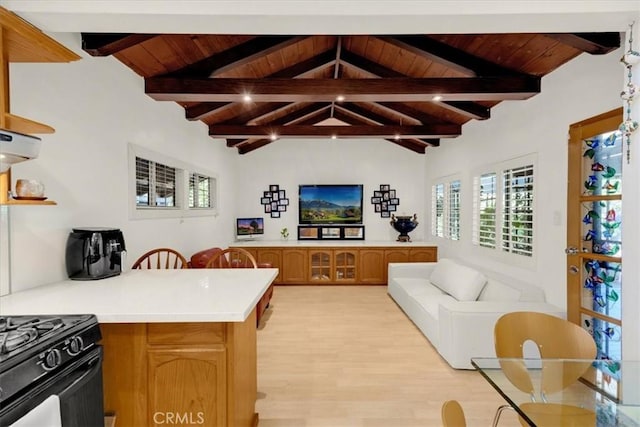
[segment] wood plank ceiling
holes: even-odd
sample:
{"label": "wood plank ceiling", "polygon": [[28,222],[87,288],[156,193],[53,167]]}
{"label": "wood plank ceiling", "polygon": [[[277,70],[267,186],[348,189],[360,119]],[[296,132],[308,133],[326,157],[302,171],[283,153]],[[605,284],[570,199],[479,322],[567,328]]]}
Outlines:
{"label": "wood plank ceiling", "polygon": [[359,35],[263,36],[187,34],[126,34],[82,33],[83,49],[95,57],[112,55],[145,79],[145,93],[157,101],[175,101],[185,108],[186,120],[199,120],[208,125],[210,137],[226,139],[226,144],[244,154],[284,138],[382,138],[418,153],[425,153],[427,147],[438,147],[441,139],[459,136],[466,121],[489,119],[491,108],[504,100],[526,100],[541,91],[541,78],[584,52],[591,54],[606,54],[618,48],[621,40],[620,33],[541,34],[414,35],[376,36]]}

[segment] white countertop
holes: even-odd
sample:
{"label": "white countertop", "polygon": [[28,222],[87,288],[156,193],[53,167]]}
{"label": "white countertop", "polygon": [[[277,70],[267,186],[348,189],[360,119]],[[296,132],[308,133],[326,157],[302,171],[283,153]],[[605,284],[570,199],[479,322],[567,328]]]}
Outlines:
{"label": "white countertop", "polygon": [[416,241],[409,242],[387,241],[351,240],[317,240],[313,239],[301,240],[292,239],[270,240],[264,240],[256,238],[252,240],[242,240],[233,242],[230,246],[239,247],[306,247],[329,246],[360,247],[384,247],[407,248],[432,247],[438,246],[433,242]]}
{"label": "white countertop", "polygon": [[95,314],[100,323],[148,323],[171,322],[242,322],[246,319],[277,275],[278,269],[192,269],[170,270],[133,270],[114,277],[99,280],[85,281],[68,280],[23,291],[0,297],[0,315],[61,314]]}

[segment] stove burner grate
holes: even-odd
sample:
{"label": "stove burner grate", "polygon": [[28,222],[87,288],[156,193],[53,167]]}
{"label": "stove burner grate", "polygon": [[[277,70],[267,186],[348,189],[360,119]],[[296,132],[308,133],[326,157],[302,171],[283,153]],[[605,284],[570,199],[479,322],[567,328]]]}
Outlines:
{"label": "stove burner grate", "polygon": [[53,335],[64,326],[64,322],[62,318],[58,317],[50,318],[43,320],[37,317],[33,317],[25,319],[21,318],[17,320],[11,317],[3,318],[0,318],[0,354],[7,354],[26,345],[39,339],[42,339]]}

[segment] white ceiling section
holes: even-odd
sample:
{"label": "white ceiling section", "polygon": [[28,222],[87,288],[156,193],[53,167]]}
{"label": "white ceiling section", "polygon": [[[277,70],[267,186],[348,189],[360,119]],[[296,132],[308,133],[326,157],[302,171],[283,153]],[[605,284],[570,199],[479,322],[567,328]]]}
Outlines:
{"label": "white ceiling section", "polygon": [[126,0],[0,0],[0,5],[15,12],[44,31],[53,32],[104,32],[254,34],[385,34],[507,32],[580,32],[625,31],[632,20],[640,17],[640,0],[496,0],[492,1],[470,0],[465,1],[425,0],[420,1],[316,0],[247,1],[243,0]]}

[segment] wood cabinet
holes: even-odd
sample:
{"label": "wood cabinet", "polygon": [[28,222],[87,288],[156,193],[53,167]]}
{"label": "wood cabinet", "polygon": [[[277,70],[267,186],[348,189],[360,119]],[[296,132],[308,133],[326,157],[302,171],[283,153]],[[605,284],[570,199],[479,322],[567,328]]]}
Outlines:
{"label": "wood cabinet", "polygon": [[359,274],[359,279],[362,284],[375,284],[386,283],[386,277],[387,263],[385,262],[384,251],[377,248],[370,249],[360,249],[359,258],[359,265],[360,269]]}
{"label": "wood cabinet", "polygon": [[388,262],[437,262],[437,247],[430,245],[421,246],[413,244],[409,247],[399,246],[364,245],[360,246],[342,246],[338,244],[331,246],[298,246],[294,247],[282,246],[249,246],[244,244],[237,246],[249,250],[259,262],[271,262],[274,267],[279,268],[280,272],[274,283],[280,285],[285,284],[308,285],[314,284],[375,285],[383,285],[387,283]]}
{"label": "wood cabinet", "polygon": [[[309,276],[307,268],[307,249],[291,249],[287,248],[282,250],[282,264],[279,276],[281,280],[275,283],[290,284],[303,284],[307,282]],[[260,253],[264,248],[258,248]]]}
{"label": "wood cabinet", "polygon": [[[0,128],[24,134],[47,134],[55,132],[53,128],[45,124],[15,115],[10,113],[10,85],[9,62],[69,62],[79,60],[80,56],[65,47],[43,33],[38,29],[11,12],[0,6]],[[10,171],[0,173],[0,204],[15,205],[56,205],[53,201],[14,200],[8,197],[11,192],[11,176]]]}
{"label": "wood cabinet", "polygon": [[130,426],[196,425],[213,427],[222,426],[254,426],[258,423],[255,408],[257,389],[256,310],[243,322],[165,323],[101,324],[104,350],[103,371],[105,412],[114,412],[119,425]]}
{"label": "wood cabinet", "polygon": [[274,282],[278,282],[281,280],[282,270],[282,252],[280,249],[262,248],[259,252],[256,248],[256,253],[254,256],[258,263],[269,263],[274,268],[279,268],[279,273]]}
{"label": "wood cabinet", "polygon": [[358,250],[345,248],[338,249],[334,248],[332,249],[309,249],[309,275],[308,282],[316,284],[342,284],[357,283],[357,278],[358,266],[357,262],[358,256]]}
{"label": "wood cabinet", "polygon": [[[150,349],[147,355],[149,377],[148,382],[148,414],[152,425],[165,424],[170,420],[178,418],[188,425],[193,424],[217,426],[225,426],[226,408],[226,383],[225,379],[226,365],[224,349],[212,350]],[[206,399],[194,400],[193,396],[206,396]]]}
{"label": "wood cabinet", "polygon": [[409,250],[409,262],[431,262],[437,259],[437,249],[434,247],[425,247],[421,248],[417,248],[413,249],[413,248]]}

